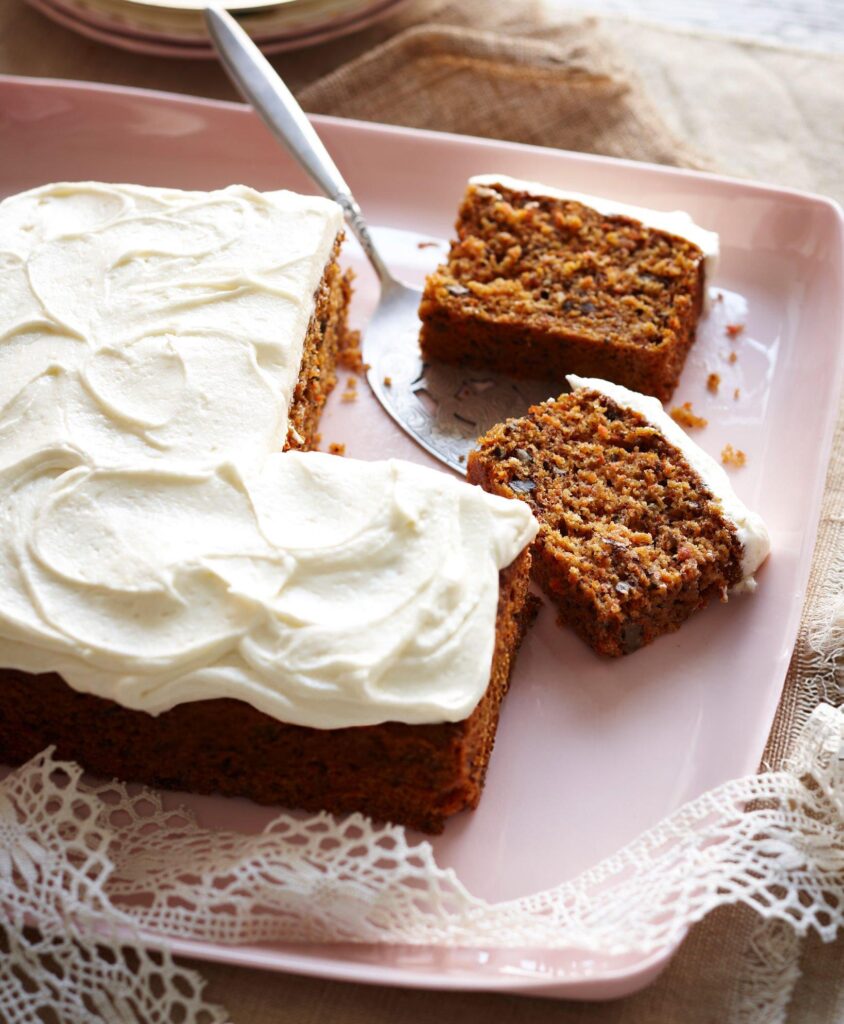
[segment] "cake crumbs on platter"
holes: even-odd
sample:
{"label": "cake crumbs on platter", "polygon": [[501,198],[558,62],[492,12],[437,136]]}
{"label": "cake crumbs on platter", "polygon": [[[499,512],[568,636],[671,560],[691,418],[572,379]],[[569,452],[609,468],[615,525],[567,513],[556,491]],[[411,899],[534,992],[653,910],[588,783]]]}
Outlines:
{"label": "cake crumbs on platter", "polygon": [[421,241],[417,243],[417,248],[421,250],[426,248],[437,247],[439,243],[435,241]]}
{"label": "cake crumbs on platter", "polygon": [[351,377],[347,380],[345,389],[341,394],[341,401],[345,403],[356,401],[358,396],[357,385],[357,377]]}
{"label": "cake crumbs on platter", "polygon": [[346,444],[333,442],[329,444],[328,451],[331,455],[344,456],[346,451]]}
{"label": "cake crumbs on platter", "polygon": [[734,338],[741,334],[744,331],[745,325],[740,323],[733,323],[731,324],[727,324],[725,329],[728,336]]}
{"label": "cake crumbs on platter", "polygon": [[739,399],[740,395],[740,387],[735,387],[733,395],[733,399],[737,401]]}
{"label": "cake crumbs on platter", "polygon": [[337,359],[337,365],[356,374],[361,375],[369,369],[369,366],[363,362],[360,346],[360,331],[349,332],[347,344],[339,353]]}
{"label": "cake crumbs on platter", "polygon": [[738,356],[736,352],[731,352],[728,357],[727,362],[732,365],[736,363],[738,359]]}
{"label": "cake crumbs on platter", "polygon": [[713,372],[708,375],[706,383],[707,390],[714,394],[717,394],[722,379],[718,373]]}
{"label": "cake crumbs on platter", "polygon": [[392,385],[392,380],[390,376],[385,376],[383,379],[383,385],[386,387],[391,387]]}
{"label": "cake crumbs on platter", "polygon": [[734,449],[732,445],[727,443],[721,453],[721,460],[724,465],[740,468],[746,464],[746,454],[741,449]]}
{"label": "cake crumbs on platter", "polygon": [[707,426],[708,422],[706,418],[696,415],[693,410],[691,401],[687,401],[680,406],[676,406],[669,411],[672,419],[680,425],[692,429],[701,429]]}

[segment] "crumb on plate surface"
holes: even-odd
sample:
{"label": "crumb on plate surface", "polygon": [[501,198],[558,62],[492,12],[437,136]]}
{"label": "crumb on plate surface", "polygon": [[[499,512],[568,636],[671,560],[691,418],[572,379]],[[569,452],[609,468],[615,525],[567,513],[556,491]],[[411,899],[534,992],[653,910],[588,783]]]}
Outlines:
{"label": "crumb on plate surface", "polygon": [[731,467],[740,468],[746,465],[747,458],[745,452],[740,449],[735,449],[732,445],[728,443],[724,447],[721,453],[721,460],[723,464]]}
{"label": "crumb on plate surface", "polygon": [[680,425],[687,428],[696,429],[700,429],[705,428],[708,424],[708,420],[694,413],[691,402],[687,401],[681,405],[673,407],[670,411],[671,417]]}

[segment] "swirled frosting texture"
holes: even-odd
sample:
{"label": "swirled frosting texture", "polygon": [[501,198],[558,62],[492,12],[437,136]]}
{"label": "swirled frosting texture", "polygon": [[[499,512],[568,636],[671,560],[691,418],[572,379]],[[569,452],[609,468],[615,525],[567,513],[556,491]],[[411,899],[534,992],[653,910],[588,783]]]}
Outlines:
{"label": "swirled frosting texture", "polygon": [[411,723],[459,720],[471,713],[487,686],[493,650],[499,573],[533,537],[537,528],[523,504],[498,499],[444,474],[401,462],[361,463],[319,453],[280,452],[314,295],[343,219],[333,202],[282,192],[262,195],[240,186],[209,194],[84,183],[48,186],[5,200],[0,211],[0,664],[32,672],[58,671],[72,686],[154,714],[183,702],[216,697],[236,697],[283,721],[326,729],[399,720]]}

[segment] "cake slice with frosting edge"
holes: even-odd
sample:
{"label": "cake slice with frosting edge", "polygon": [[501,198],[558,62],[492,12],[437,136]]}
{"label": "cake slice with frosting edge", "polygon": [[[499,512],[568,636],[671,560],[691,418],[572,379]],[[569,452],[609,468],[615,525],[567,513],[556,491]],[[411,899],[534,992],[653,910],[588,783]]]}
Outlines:
{"label": "cake slice with frosting edge", "polygon": [[420,344],[424,359],[552,381],[561,389],[566,373],[600,377],[667,400],[675,388],[692,342],[719,254],[718,235],[695,224],[687,213],[658,211],[496,174],[470,178],[457,218],[456,233],[446,262],[428,277],[419,310],[421,322]]}
{"label": "cake slice with frosting edge", "polygon": [[629,653],[678,628],[696,610],[713,598],[726,599],[730,591],[755,589],[754,574],[770,552],[770,539],[763,520],[739,501],[722,467],[697,446],[665,412],[658,400],[609,382],[569,375],[570,392],[531,408],[525,416],[497,425],[481,438],[468,460],[468,478],[491,493],[520,499],[534,512],[541,525],[533,547],[533,575],[557,607],[560,619],[602,655],[618,656]]}

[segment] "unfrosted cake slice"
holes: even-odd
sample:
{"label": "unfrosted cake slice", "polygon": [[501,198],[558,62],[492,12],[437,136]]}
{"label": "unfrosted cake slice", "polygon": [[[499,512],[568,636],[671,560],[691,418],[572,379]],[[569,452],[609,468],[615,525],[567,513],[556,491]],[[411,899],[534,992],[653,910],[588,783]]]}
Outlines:
{"label": "unfrosted cake slice", "polygon": [[562,381],[568,372],[599,376],[667,401],[676,386],[695,332],[718,251],[718,236],[697,226],[686,213],[654,211],[498,175],[472,177],[461,205],[447,263],[428,278],[419,311],[422,323],[420,342],[424,358],[525,377]]}
{"label": "unfrosted cake slice", "polygon": [[341,208],[327,200],[281,192],[262,194],[241,186],[205,193],[92,183],[48,185],[0,203],[0,762],[19,763],[55,743],[58,754],[102,775],[197,792],[216,792],[309,809],[355,811],[433,831],[479,798],[512,663],[527,620],[528,545],[538,529],[527,507],[481,492],[446,474],[397,461],[365,463],[297,449],[306,447],[333,379],[335,352],[344,344],[348,285],[336,263],[343,222]]}
{"label": "unfrosted cake slice", "polygon": [[522,499],[537,516],[541,527],[533,548],[535,578],[557,606],[561,618],[599,653],[615,656],[629,653],[677,627],[713,597],[725,599],[730,589],[755,587],[753,575],[767,556],[771,545],[762,518],[748,510],[735,494],[723,469],[694,443],[664,411],[659,401],[605,381],[569,376],[572,392],[531,408],[526,416],[497,425],[483,437],[468,459],[468,478],[492,493]]}

